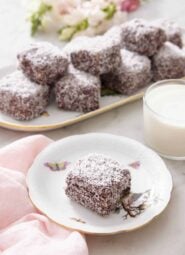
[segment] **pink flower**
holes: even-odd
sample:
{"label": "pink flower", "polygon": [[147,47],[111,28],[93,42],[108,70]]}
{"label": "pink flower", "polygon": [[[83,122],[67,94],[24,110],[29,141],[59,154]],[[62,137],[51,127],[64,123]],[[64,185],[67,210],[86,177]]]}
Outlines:
{"label": "pink flower", "polygon": [[63,0],[58,0],[57,3],[57,8],[60,14],[63,15],[68,14],[72,11],[71,10],[77,7],[79,1],[75,1],[67,0],[69,1]]}
{"label": "pink flower", "polygon": [[136,10],[140,5],[140,0],[124,0],[122,1],[121,2],[121,11],[132,12]]}

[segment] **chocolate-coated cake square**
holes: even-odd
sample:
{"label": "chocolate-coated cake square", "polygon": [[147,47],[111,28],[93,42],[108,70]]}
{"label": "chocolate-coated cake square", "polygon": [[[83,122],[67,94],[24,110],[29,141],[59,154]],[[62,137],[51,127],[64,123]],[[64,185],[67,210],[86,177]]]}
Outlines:
{"label": "chocolate-coated cake square", "polygon": [[153,22],[153,24],[157,26],[162,28],[165,32],[166,33],[167,41],[169,41],[174,44],[181,48],[183,47],[183,31],[181,27],[179,26],[174,22],[170,20],[166,19],[160,19]]}
{"label": "chocolate-coated cake square", "polygon": [[114,90],[122,94],[128,95],[132,94],[138,90],[138,89],[147,85],[148,85],[151,79],[151,63],[148,57],[138,54],[139,53],[129,51],[125,49],[122,49],[121,52],[122,62],[120,66],[116,71],[105,74],[102,75],[101,78],[103,86]]}
{"label": "chocolate-coated cake square", "polygon": [[101,215],[107,215],[114,211],[120,202],[124,195],[128,194],[129,190],[130,190],[131,180],[130,172],[117,161],[107,156],[100,154],[92,153],[80,159],[75,163],[71,167],[67,176],[66,181],[67,184],[66,193],[70,198],[83,206],[92,210]]}
{"label": "chocolate-coated cake square", "polygon": [[60,49],[53,45],[49,43],[45,42],[40,42],[38,43],[33,43],[28,46],[22,51],[18,53],[17,57],[19,66],[22,70],[29,78],[30,79],[40,84],[44,85],[48,84],[49,85],[53,85],[58,79],[64,75],[67,70],[68,66],[68,61],[67,57]]}
{"label": "chocolate-coated cake square", "polygon": [[38,116],[43,113],[45,109],[49,102],[49,88],[46,84],[46,86],[39,85],[31,81],[20,71],[16,71],[0,80],[0,110],[4,113],[9,115],[14,118],[18,120],[30,120]]}
{"label": "chocolate-coated cake square", "polygon": [[97,36],[93,38],[83,36],[75,39],[67,45],[64,51],[67,52],[70,57],[72,63],[74,67],[82,71],[90,73],[93,75],[98,75],[109,72],[113,70],[119,66],[121,61],[120,52],[120,43],[115,40],[108,40],[106,36]]}
{"label": "chocolate-coated cake square", "polygon": [[172,79],[181,78],[185,76],[185,51],[174,44],[170,42],[166,42],[160,49],[153,57],[152,59],[153,79],[155,81],[166,79]]}
{"label": "chocolate-coated cake square", "polygon": [[138,52],[138,53],[143,55],[150,56],[154,55],[163,44],[166,40],[166,35],[164,30],[159,27],[153,25],[153,24],[142,19],[134,19],[132,20],[127,22],[122,25],[122,32],[121,36],[122,38],[122,42],[125,48],[129,49],[127,50]]}
{"label": "chocolate-coated cake square", "polygon": [[89,112],[95,110],[99,108],[100,94],[100,81],[99,77],[96,77],[88,73],[83,72],[76,69],[71,65],[70,66],[68,70],[68,73],[56,83],[55,88],[56,102],[58,107],[65,110],[84,112]]}

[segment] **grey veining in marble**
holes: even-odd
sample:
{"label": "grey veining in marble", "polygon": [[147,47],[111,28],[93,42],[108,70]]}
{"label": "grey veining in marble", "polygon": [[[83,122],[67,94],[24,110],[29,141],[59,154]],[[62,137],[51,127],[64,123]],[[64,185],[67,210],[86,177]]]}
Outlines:
{"label": "grey veining in marble", "polygon": [[[143,228],[134,232],[121,234],[112,236],[99,237],[87,236],[87,240],[89,247],[90,255],[157,255],[161,254],[166,255],[185,255],[185,247],[184,243],[185,237],[185,218],[184,214],[185,208],[185,162],[181,161],[175,161],[165,160],[166,163],[173,177],[174,187],[172,194],[172,198],[169,205],[163,214],[151,223]],[[127,136],[144,143],[143,134],[142,107],[142,101],[140,101],[121,107],[110,112],[69,127],[44,133],[46,135],[55,140],[71,135],[77,134],[81,134],[89,132],[103,132]],[[0,44],[0,67],[11,64],[15,59],[16,51],[26,42],[30,40],[28,26],[25,22],[25,13],[20,0],[0,0],[0,33],[1,37]],[[149,19],[162,18],[172,18],[180,24],[185,27],[185,0],[150,0],[145,6],[130,16],[131,18],[136,16]],[[29,133],[24,133],[11,131],[0,128],[0,146],[3,146],[22,137],[29,135]]]}

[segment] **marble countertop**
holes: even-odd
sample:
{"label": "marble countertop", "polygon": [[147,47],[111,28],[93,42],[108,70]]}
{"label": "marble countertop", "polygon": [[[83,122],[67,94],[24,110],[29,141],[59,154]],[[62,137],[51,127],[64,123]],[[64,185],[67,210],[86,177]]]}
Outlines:
{"label": "marble countertop", "polygon": [[[110,236],[101,237],[87,236],[87,240],[89,248],[90,255],[137,255],[156,255],[160,254],[169,255],[185,255],[184,239],[185,235],[185,224],[184,215],[185,205],[184,201],[185,193],[185,168],[185,162],[181,161],[175,161],[165,160],[166,163],[173,177],[174,187],[171,200],[169,205],[162,215],[148,225],[141,229],[133,232]],[[70,135],[92,132],[103,132],[127,136],[144,143],[143,134],[142,100],[136,102],[119,108],[99,116],[71,126],[57,130],[47,132],[43,133],[52,139],[57,140]],[[0,15],[0,32],[1,36],[0,45],[0,67],[11,64],[15,59],[15,53],[25,42],[30,40],[28,26],[25,22],[25,13],[20,0],[1,0]],[[130,18],[135,16],[149,19],[162,18],[170,18],[176,21],[180,24],[185,27],[185,4],[184,0],[180,0],[176,1],[172,0],[150,0],[145,6],[130,16]],[[30,135],[30,133],[24,133],[7,130],[0,128],[0,147],[10,143],[20,138]]]}

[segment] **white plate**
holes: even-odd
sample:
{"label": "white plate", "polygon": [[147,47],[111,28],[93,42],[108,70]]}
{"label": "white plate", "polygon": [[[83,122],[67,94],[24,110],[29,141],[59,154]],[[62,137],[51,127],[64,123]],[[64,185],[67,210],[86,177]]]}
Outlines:
{"label": "white plate", "polygon": [[[121,95],[115,96],[109,96],[101,97],[100,105],[100,109],[87,113],[74,112],[70,111],[66,111],[58,109],[54,101],[48,106],[46,110],[46,114],[32,120],[28,121],[19,121],[12,118],[11,117],[0,112],[0,126],[10,129],[24,131],[30,131],[34,132],[39,131],[44,131],[56,129],[62,127],[76,123],[95,116],[97,115],[113,109],[120,106],[139,99],[144,95],[141,91],[136,94],[132,96],[125,96]],[[16,69],[15,66],[10,66],[0,69],[0,78],[10,73]]]}
{"label": "white plate", "polygon": [[[140,143],[128,138],[106,134],[91,133],[89,134],[73,136],[58,141],[50,145],[38,155],[28,173],[27,182],[30,197],[34,205],[42,212],[55,222],[70,229],[75,229],[85,233],[94,234],[110,234],[134,230],[148,223],[163,211],[166,207],[170,199],[172,187],[172,178],[163,161],[157,154]],[[134,162],[140,162],[140,167],[135,166],[129,167],[132,177],[132,181],[131,188],[132,192],[144,194],[145,204],[145,208],[140,214],[133,218],[129,216],[125,217],[126,213],[123,209],[118,213],[114,213],[105,217],[100,216],[88,209],[70,200],[65,194],[65,177],[68,171],[68,168],[62,171],[53,171],[44,165],[46,162],[55,163],[60,163],[63,161],[74,162],[81,157],[92,152],[101,153],[111,157],[116,160],[127,165]]]}

